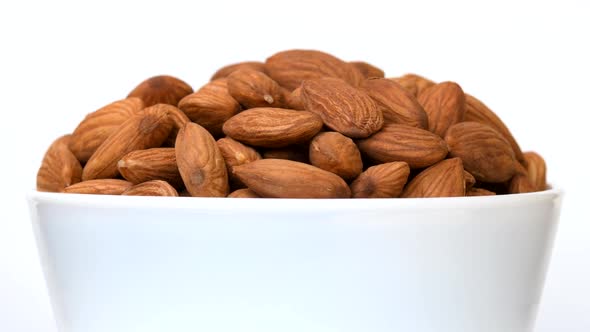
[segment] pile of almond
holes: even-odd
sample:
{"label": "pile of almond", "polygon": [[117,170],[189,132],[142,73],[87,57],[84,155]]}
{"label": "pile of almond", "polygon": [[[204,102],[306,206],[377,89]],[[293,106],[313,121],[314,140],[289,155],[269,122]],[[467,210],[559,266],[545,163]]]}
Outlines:
{"label": "pile of almond", "polygon": [[37,176],[38,191],[93,194],[210,197],[366,198],[476,196],[540,191],[547,189],[545,161],[535,152],[523,152],[506,126],[488,107],[453,82],[436,83],[421,76],[412,74],[386,79],[383,70],[364,62],[346,62],[323,52],[307,50],[290,50],[275,54],[263,62],[243,62],[220,68],[207,84],[196,91],[182,80],[169,76],[152,77],[138,85],[128,96],[87,115],[73,132],[58,139],[48,148]]}

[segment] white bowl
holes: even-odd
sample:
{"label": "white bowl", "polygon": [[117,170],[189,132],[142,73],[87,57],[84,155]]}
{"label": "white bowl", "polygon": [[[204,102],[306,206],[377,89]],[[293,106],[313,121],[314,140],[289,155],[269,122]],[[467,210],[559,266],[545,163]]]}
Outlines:
{"label": "white bowl", "polygon": [[416,332],[523,332],[532,331],[560,210],[561,192],[556,189],[537,193],[486,197],[416,199],[371,199],[325,200],[135,197],[59,194],[32,192],[29,196],[32,218],[52,303],[60,332],[246,332],[389,332],[393,331]]}

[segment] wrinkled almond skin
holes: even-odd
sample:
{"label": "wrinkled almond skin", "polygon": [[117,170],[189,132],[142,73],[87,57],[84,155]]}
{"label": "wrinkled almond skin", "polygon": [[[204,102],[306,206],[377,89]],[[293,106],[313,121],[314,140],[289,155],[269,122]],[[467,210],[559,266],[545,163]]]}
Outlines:
{"label": "wrinkled almond skin", "polygon": [[134,97],[116,101],[103,107],[98,110],[87,115],[74,131],[71,139],[69,143],[69,148],[80,162],[86,162],[101,144],[124,122],[140,110],[144,108],[144,103],[140,98]]}
{"label": "wrinkled almond skin", "polygon": [[326,126],[346,136],[353,138],[365,138],[378,131],[383,125],[383,114],[369,95],[365,92],[350,85],[342,80],[333,78],[320,78],[322,79],[307,80],[302,83],[302,97],[305,109],[319,115]]}
{"label": "wrinkled almond skin", "polygon": [[407,74],[396,78],[392,78],[392,80],[401,85],[405,89],[413,95],[417,97],[423,92],[427,89],[436,84],[436,83],[430,80],[418,75],[414,74]]}
{"label": "wrinkled almond skin", "polygon": [[102,143],[86,164],[84,168],[82,178],[84,181],[93,179],[106,178],[114,178],[119,174],[117,166],[118,161],[129,152],[137,150],[141,150],[161,146],[170,133],[172,126],[172,122],[169,117],[169,109],[166,105],[158,104],[147,108],[140,112],[134,115],[126,121]]}
{"label": "wrinkled almond skin", "polygon": [[363,77],[367,79],[372,78],[382,78],[386,77],[384,71],[375,66],[363,61],[355,61],[351,62],[348,62],[358,69],[360,71],[363,76]]}
{"label": "wrinkled almond skin", "polygon": [[139,150],[133,151],[125,155],[117,164],[119,172],[126,180],[136,184],[153,180],[162,180],[167,182],[178,188],[183,184],[176,162],[175,148],[150,148],[152,149]]}
{"label": "wrinkled almond skin", "polygon": [[103,195],[119,195],[134,185],[131,182],[123,180],[117,179],[97,179],[93,180],[83,181],[67,187],[62,191],[65,193],[90,194]]}
{"label": "wrinkled almond skin", "polygon": [[182,98],[194,92],[190,85],[179,79],[171,76],[162,75],[152,77],[139,84],[135,89],[131,91],[127,97],[137,97],[143,100],[146,107],[162,103],[176,106]]}
{"label": "wrinkled almond skin", "polygon": [[218,139],[217,145],[225,161],[230,182],[231,188],[242,188],[246,186],[233,175],[233,167],[261,159],[260,154],[254,149],[228,137]]}
{"label": "wrinkled almond skin", "polygon": [[466,190],[469,190],[475,185],[476,181],[475,177],[470,173],[466,171],[464,171],[464,178],[465,182]]}
{"label": "wrinkled almond skin", "polygon": [[376,103],[383,113],[384,123],[391,123],[407,125],[424,129],[428,129],[428,116],[420,104],[414,96],[400,85],[393,81],[388,79],[370,79],[363,83],[362,87]]}
{"label": "wrinkled almond skin", "polygon": [[465,196],[465,185],[463,165],[460,158],[453,158],[451,159],[443,160],[421,172],[409,182],[404,191],[401,197],[408,198],[444,197],[454,197]]}
{"label": "wrinkled almond skin", "polygon": [[40,168],[37,174],[36,185],[38,191],[51,192],[60,192],[65,188],[80,181],[82,174],[82,168],[79,162],[67,146],[71,143],[71,135],[66,135],[59,138],[52,143],[45,154]]}
{"label": "wrinkled almond skin", "polygon": [[228,65],[221,68],[212,76],[210,80],[213,81],[221,78],[225,78],[235,71],[242,69],[255,70],[260,72],[265,73],[265,65],[263,62],[253,61],[247,61],[245,62],[241,62]]}
{"label": "wrinkled almond skin", "polygon": [[333,173],[347,180],[355,178],[363,171],[363,165],[360,153],[355,143],[349,138],[337,132],[324,132],[316,135],[310,143],[309,152],[309,159],[312,165]]}
{"label": "wrinkled almond skin", "polygon": [[186,188],[193,197],[226,197],[229,191],[228,177],[225,162],[215,140],[207,130],[198,124],[192,122],[187,124],[178,133],[175,149],[178,168]]}
{"label": "wrinkled almond skin", "polygon": [[286,102],[283,89],[279,84],[263,73],[259,71],[246,69],[241,69],[231,73],[227,79],[228,92],[233,98],[245,108],[266,107],[284,107]]}
{"label": "wrinkled almond skin", "polygon": [[321,130],[323,124],[321,118],[312,112],[304,111],[299,111],[277,108],[254,108],[242,112],[229,119],[223,126],[223,132],[228,136],[234,139],[249,145],[261,147],[275,148],[287,146],[293,144],[303,143],[309,140]]}
{"label": "wrinkled almond skin", "polygon": [[198,91],[185,97],[179,102],[178,106],[188,117],[192,121],[206,128],[215,137],[220,137],[222,134],[222,126],[227,120],[239,112],[241,108],[239,103],[229,94],[227,84],[227,79],[225,78],[210,82],[204,86]]}
{"label": "wrinkled almond skin", "polygon": [[273,159],[263,159],[242,165],[234,167],[234,174],[253,191],[262,197],[267,198],[347,198],[351,195],[349,187],[343,179],[332,173],[310,165],[289,160]]}
{"label": "wrinkled almond skin", "polygon": [[470,190],[466,191],[466,196],[492,196],[497,194],[493,192],[482,188],[471,188]]}
{"label": "wrinkled almond skin", "polygon": [[412,168],[423,168],[434,164],[445,158],[447,154],[447,146],[443,139],[436,135],[424,129],[402,125],[392,124],[387,124],[381,131],[366,139],[357,142],[359,149],[368,156],[376,161],[383,162],[404,161]]}
{"label": "wrinkled almond skin", "polygon": [[256,193],[249,189],[239,189],[234,191],[227,196],[230,198],[260,198],[260,196],[256,194]]}
{"label": "wrinkled almond skin", "polygon": [[168,182],[160,180],[153,180],[134,185],[123,192],[122,195],[129,196],[170,196],[177,197],[180,195],[178,193]]}
{"label": "wrinkled almond skin", "polygon": [[187,123],[191,121],[186,115],[183,111],[182,111],[176,107],[170,105],[166,105],[169,107],[169,117],[173,125],[170,133],[166,140],[163,144],[163,146],[168,147],[174,147],[175,142],[178,131]]}
{"label": "wrinkled almond skin", "polygon": [[463,91],[459,85],[453,82],[442,82],[431,87],[418,96],[418,101],[423,107],[428,117],[429,130],[443,138],[450,126],[463,121],[465,110],[465,97]]}
{"label": "wrinkled almond skin", "polygon": [[338,78],[343,80],[354,86],[358,86],[364,78],[360,72],[355,66],[326,53],[313,50],[289,50],[274,54],[266,60],[265,67],[268,75],[282,86],[291,91],[300,86],[303,81],[313,79],[328,77]]}
{"label": "wrinkled almond skin", "polygon": [[523,154],[517,142],[507,127],[497,115],[483,103],[476,98],[468,94],[465,94],[465,112],[464,121],[473,121],[488,125],[500,133],[511,145],[516,158],[520,161],[523,161]]}
{"label": "wrinkled almond skin", "polygon": [[351,184],[352,198],[392,198],[399,197],[408,179],[410,173],[410,169],[407,163],[403,162],[391,162],[370,167],[358,176]]}
{"label": "wrinkled almond skin", "polygon": [[538,191],[542,191],[547,189],[546,174],[546,164],[543,158],[537,153],[532,151],[523,153],[524,164],[530,181],[534,187]]}
{"label": "wrinkled almond skin", "polygon": [[289,160],[306,163],[310,163],[309,158],[309,144],[301,144],[299,145],[293,145],[281,148],[270,149],[266,149],[262,154],[264,159],[282,159]]}
{"label": "wrinkled almond skin", "polygon": [[477,122],[462,122],[450,127],[445,137],[449,150],[450,156],[461,158],[465,169],[473,175],[478,181],[495,183],[507,181],[515,174],[517,162],[512,149],[509,143],[500,133],[488,126]]}
{"label": "wrinkled almond skin", "polygon": [[296,89],[289,93],[288,91],[284,92],[286,97],[286,104],[290,109],[299,110],[304,110],[305,108],[302,98],[301,93],[301,87],[296,88]]}
{"label": "wrinkled almond skin", "polygon": [[508,186],[508,191],[510,194],[527,193],[536,191],[534,184],[530,181],[528,173],[526,168],[517,162],[515,168],[516,166],[516,172],[510,180]]}

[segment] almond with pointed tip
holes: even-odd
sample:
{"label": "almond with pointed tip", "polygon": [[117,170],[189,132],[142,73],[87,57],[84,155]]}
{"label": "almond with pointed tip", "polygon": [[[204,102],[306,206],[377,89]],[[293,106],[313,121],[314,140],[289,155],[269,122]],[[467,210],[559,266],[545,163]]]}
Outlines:
{"label": "almond with pointed tip", "polygon": [[123,180],[117,179],[97,179],[93,180],[83,181],[67,187],[62,191],[65,193],[89,194],[102,195],[119,195],[134,185],[131,182]]}
{"label": "almond with pointed tip", "polygon": [[450,126],[463,121],[465,110],[465,97],[463,91],[459,85],[453,82],[442,82],[431,87],[419,95],[418,100],[423,107],[428,117],[429,130],[438,135],[443,137]]}
{"label": "almond with pointed tip", "polygon": [[332,173],[310,165],[289,160],[273,159],[262,159],[257,161],[234,167],[234,174],[253,191],[262,197],[269,198],[349,198],[351,193],[349,187],[343,179]]}
{"label": "almond with pointed tip", "polygon": [[249,189],[239,189],[234,191],[227,196],[230,198],[260,198],[260,196],[256,194],[256,193]]}
{"label": "almond with pointed tip", "polygon": [[441,161],[421,172],[408,183],[401,197],[408,198],[446,197],[452,197],[465,196],[465,183],[463,166],[460,158],[452,158]]}
{"label": "almond with pointed tip", "polygon": [[385,75],[384,71],[378,68],[377,67],[366,62],[360,61],[359,61],[348,62],[351,64],[360,72],[366,78],[383,78],[386,76]]}
{"label": "almond with pointed tip", "polygon": [[531,182],[526,168],[517,162],[515,168],[516,166],[516,172],[510,180],[508,186],[508,192],[512,194],[527,193],[536,191],[535,185]]}
{"label": "almond with pointed tip", "polygon": [[120,125],[142,109],[144,108],[144,103],[140,98],[134,97],[129,98],[113,102],[87,115],[74,131],[71,139],[69,143],[69,148],[80,162],[87,162],[96,150]]}
{"label": "almond with pointed tip", "polygon": [[477,122],[461,122],[449,128],[445,137],[449,150],[450,157],[457,157],[462,159],[465,169],[475,177],[478,181],[495,183],[507,181],[515,174],[517,162],[512,149],[509,143],[500,133],[488,126]]}
{"label": "almond with pointed tip", "polygon": [[383,113],[384,123],[391,123],[407,125],[424,129],[428,129],[428,116],[420,104],[414,96],[400,85],[393,81],[388,79],[370,79],[363,83],[362,87],[376,103]]}
{"label": "almond with pointed tip", "polygon": [[445,158],[447,154],[447,146],[443,139],[435,134],[423,129],[402,125],[392,124],[388,124],[380,131],[368,138],[357,142],[359,149],[369,157],[377,161],[382,162],[404,161],[412,168],[423,168],[434,164]]}
{"label": "almond with pointed tip", "polygon": [[246,186],[233,175],[233,167],[261,159],[260,155],[256,150],[237,141],[229,137],[225,137],[216,141],[217,145],[225,161],[230,182],[231,188],[242,188]]}
{"label": "almond with pointed tip", "polygon": [[469,190],[475,185],[476,181],[475,177],[470,173],[466,171],[464,171],[464,178],[465,182],[466,190]]}
{"label": "almond with pointed tip", "polygon": [[436,83],[428,79],[418,75],[414,74],[406,74],[400,77],[392,78],[390,79],[394,81],[399,84],[405,89],[413,95],[417,97],[423,92],[432,86],[436,84]]}
{"label": "almond with pointed tip", "polygon": [[538,153],[530,151],[523,153],[524,164],[527,171],[529,180],[537,191],[542,191],[547,189],[546,174],[546,164],[543,158]]}
{"label": "almond with pointed tip", "polygon": [[259,71],[246,69],[241,69],[233,72],[228,76],[227,81],[228,91],[231,96],[245,108],[266,107],[285,107],[285,102],[284,89],[279,84],[263,73]]}
{"label": "almond with pointed tip", "polygon": [[309,152],[309,159],[312,165],[333,173],[341,177],[346,180],[350,180],[357,177],[363,171],[363,165],[360,153],[355,143],[349,138],[337,132],[325,132],[317,134],[310,143]]}
{"label": "almond with pointed tip", "polygon": [[403,162],[391,162],[370,167],[359,175],[351,184],[352,198],[392,198],[399,197],[408,179],[410,173],[410,169],[407,163]]}
{"label": "almond with pointed tip", "polygon": [[275,148],[282,147],[294,144],[303,143],[309,140],[321,130],[323,124],[319,116],[311,112],[305,111],[299,111],[277,108],[267,108],[265,107],[246,110],[230,118],[223,126],[223,132],[228,136],[236,140],[252,146]]}
{"label": "almond with pointed tip", "polygon": [[241,62],[228,65],[221,68],[214,73],[210,80],[211,81],[218,80],[216,79],[224,78],[228,76],[235,71],[242,69],[255,70],[260,72],[265,73],[265,65],[263,62],[253,61],[244,61],[246,62]]}
{"label": "almond with pointed tip", "polygon": [[125,179],[135,184],[137,184],[153,180],[162,180],[167,182],[176,187],[181,187],[183,183],[179,173],[176,161],[175,148],[150,148],[152,149],[139,150],[133,151],[125,155],[117,164],[119,172]]}
{"label": "almond with pointed tip", "polygon": [[301,87],[296,88],[296,89],[289,93],[288,91],[284,92],[286,99],[285,104],[286,102],[287,108],[288,108],[296,110],[303,110],[305,109],[301,94]]}
{"label": "almond with pointed tip", "polygon": [[131,91],[127,97],[137,97],[143,100],[146,107],[162,103],[176,106],[181,99],[193,92],[191,86],[178,78],[166,75],[161,75],[149,78],[138,85],[135,89]]}
{"label": "almond with pointed tip", "polygon": [[365,92],[352,86],[340,79],[332,78],[319,78],[321,79],[305,80],[301,86],[302,90],[302,97],[305,109],[319,115],[326,126],[346,136],[353,138],[365,138],[380,130],[383,125],[383,114],[369,95]]}
{"label": "almond with pointed tip", "polygon": [[177,191],[168,182],[160,180],[153,180],[145,182],[133,186],[124,191],[121,195],[128,196],[169,196],[178,197],[179,195]]}
{"label": "almond with pointed tip", "polygon": [[229,189],[228,179],[225,161],[221,153],[213,136],[203,127],[193,122],[187,124],[179,131],[175,147],[177,164],[180,174],[187,189],[193,197],[223,197],[227,196]]}
{"label": "almond with pointed tip", "polygon": [[86,164],[83,171],[82,179],[87,180],[103,178],[114,178],[119,174],[117,166],[118,161],[129,152],[137,150],[141,150],[160,146],[168,136],[172,127],[172,123],[169,117],[169,109],[166,105],[158,104],[147,108],[140,112],[134,115],[126,121],[102,143]]}
{"label": "almond with pointed tip", "polygon": [[71,135],[66,135],[59,138],[52,143],[46,152],[42,161],[41,167],[38,171],[36,181],[37,190],[47,192],[60,192],[65,188],[80,181],[82,174],[82,168],[79,162],[67,146],[71,143]]}

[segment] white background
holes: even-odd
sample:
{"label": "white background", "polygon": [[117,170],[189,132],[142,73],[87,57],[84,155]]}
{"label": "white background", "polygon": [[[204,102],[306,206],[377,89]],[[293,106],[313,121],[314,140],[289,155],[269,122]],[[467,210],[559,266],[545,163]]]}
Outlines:
{"label": "white background", "polygon": [[197,88],[206,82],[215,69],[225,64],[245,60],[262,60],[277,51],[292,48],[322,49],[347,60],[365,60],[384,68],[389,77],[415,71],[437,81],[450,80],[459,82],[465,90],[483,100],[504,119],[524,149],[539,151],[547,159],[550,181],[566,191],[561,222],[536,331],[590,331],[590,221],[587,200],[590,185],[588,168],[590,73],[590,5],[585,1],[464,2],[379,2],[367,1],[325,3],[318,1],[247,1],[232,3],[216,1],[182,3],[169,1],[107,4],[103,1],[92,4],[57,1],[21,1],[0,5],[0,203],[0,332],[54,332],[49,304],[42,278],[24,196],[34,185],[35,174],[45,149],[56,136],[71,132],[84,115],[109,102],[122,98],[140,81],[150,76],[164,73],[178,76]]}

